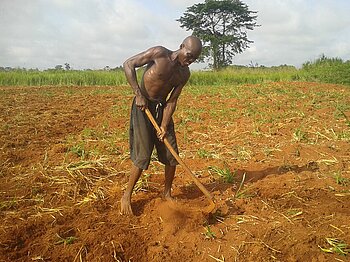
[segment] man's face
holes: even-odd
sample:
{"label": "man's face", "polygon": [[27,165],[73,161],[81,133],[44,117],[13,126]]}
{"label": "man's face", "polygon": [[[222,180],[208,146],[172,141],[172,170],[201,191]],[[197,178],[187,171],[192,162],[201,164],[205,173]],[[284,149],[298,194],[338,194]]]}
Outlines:
{"label": "man's face", "polygon": [[183,58],[181,59],[180,60],[181,65],[184,66],[188,66],[194,62],[199,56],[200,53],[185,47],[183,47]]}

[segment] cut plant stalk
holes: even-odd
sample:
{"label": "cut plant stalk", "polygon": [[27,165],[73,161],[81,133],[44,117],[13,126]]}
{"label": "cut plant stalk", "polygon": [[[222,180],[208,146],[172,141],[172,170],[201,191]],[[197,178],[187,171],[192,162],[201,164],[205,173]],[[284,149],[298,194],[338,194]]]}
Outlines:
{"label": "cut plant stalk", "polygon": [[[209,192],[197,178],[191,171],[177,153],[171,145],[166,137],[164,137],[163,141],[164,143],[171,153],[183,168],[185,169],[186,173],[203,193],[207,198],[210,203],[210,206],[205,210],[207,213],[211,213],[215,211],[216,207],[216,206],[210,193]],[[157,132],[161,132],[161,130],[156,121],[151,113],[148,108],[147,109],[146,107],[145,112]]]}

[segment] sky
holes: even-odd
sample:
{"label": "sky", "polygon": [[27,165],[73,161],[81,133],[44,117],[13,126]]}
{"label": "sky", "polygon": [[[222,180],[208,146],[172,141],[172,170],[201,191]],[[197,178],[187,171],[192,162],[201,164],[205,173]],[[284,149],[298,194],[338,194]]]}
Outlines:
{"label": "sky", "polygon": [[[112,68],[119,66],[129,57],[158,44],[173,50],[177,49],[184,38],[192,33],[180,27],[180,23],[176,21],[186,11],[187,7],[204,2],[204,0],[82,0],[0,0],[0,66],[46,69],[67,63],[74,69],[99,69],[108,66]],[[312,61],[323,55],[350,60],[350,0],[243,0],[251,11],[257,11],[259,27],[248,32],[248,39],[255,41],[244,52],[234,57],[233,64],[275,66],[287,64],[299,67],[306,61]],[[190,68],[194,70],[206,68],[207,64],[192,64]]]}

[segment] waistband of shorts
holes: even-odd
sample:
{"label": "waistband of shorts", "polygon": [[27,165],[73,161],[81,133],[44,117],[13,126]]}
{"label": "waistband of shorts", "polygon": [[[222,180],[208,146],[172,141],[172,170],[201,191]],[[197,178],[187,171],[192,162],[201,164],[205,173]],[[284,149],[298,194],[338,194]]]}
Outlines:
{"label": "waistband of shorts", "polygon": [[148,98],[147,99],[149,104],[156,106],[159,106],[157,107],[161,106],[161,107],[165,106],[166,102],[165,100],[158,99],[156,100]]}

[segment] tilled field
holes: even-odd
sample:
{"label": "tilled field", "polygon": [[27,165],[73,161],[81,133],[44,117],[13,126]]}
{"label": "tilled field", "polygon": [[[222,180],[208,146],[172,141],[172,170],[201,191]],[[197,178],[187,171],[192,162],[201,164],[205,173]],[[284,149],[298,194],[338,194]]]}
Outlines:
{"label": "tilled field", "polygon": [[163,168],[155,157],[136,187],[132,205],[135,215],[131,217],[119,215],[120,201],[129,174],[128,123],[132,96],[130,87],[0,87],[0,261],[348,261],[350,254],[350,168],[350,90],[347,86],[295,82],[221,87],[186,87],[180,98],[174,119],[181,156],[214,197],[219,210],[210,215],[203,212],[209,203],[186,175],[182,168],[178,167],[173,187],[175,202],[169,203],[161,198],[163,187]]}

